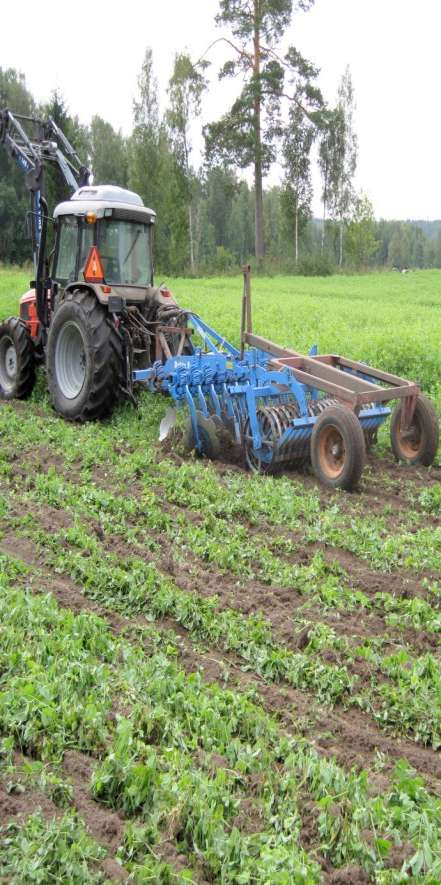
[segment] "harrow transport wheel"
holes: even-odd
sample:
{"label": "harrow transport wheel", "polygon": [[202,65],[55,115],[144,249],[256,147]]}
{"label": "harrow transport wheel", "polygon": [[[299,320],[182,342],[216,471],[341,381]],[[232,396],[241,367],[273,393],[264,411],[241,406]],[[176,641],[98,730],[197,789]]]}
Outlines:
{"label": "harrow transport wheel", "polygon": [[396,405],[391,418],[390,430],[391,446],[396,459],[413,465],[420,464],[426,466],[431,465],[437,453],[439,434],[438,416],[431,402],[424,396],[418,394],[414,414],[410,428],[403,432],[401,425],[402,402]]}
{"label": "harrow transport wheel", "polygon": [[118,397],[123,362],[121,340],[106,311],[89,290],[77,290],[68,294],[55,312],[49,331],[47,347],[47,363],[48,385],[52,403],[57,412],[69,420],[85,421],[104,417],[112,411]]}
{"label": "harrow transport wheel", "polygon": [[350,490],[357,486],[361,476],[365,462],[366,455],[364,435],[357,416],[347,408],[337,404],[325,410],[314,425],[311,438],[311,459],[314,472],[321,482],[331,488]]}
{"label": "harrow transport wheel", "polygon": [[35,381],[34,347],[25,325],[17,318],[11,317],[0,324],[0,397],[6,400],[15,399],[24,399],[29,396],[33,388]]}

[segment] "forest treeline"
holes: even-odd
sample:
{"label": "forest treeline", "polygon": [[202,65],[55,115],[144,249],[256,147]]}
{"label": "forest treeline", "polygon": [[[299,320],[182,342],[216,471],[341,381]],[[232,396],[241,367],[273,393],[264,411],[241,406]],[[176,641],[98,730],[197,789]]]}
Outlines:
{"label": "forest treeline", "polygon": [[[199,122],[202,102],[207,98],[209,53],[195,62],[184,52],[175,56],[167,92],[166,108],[160,108],[152,51],[146,50],[133,105],[133,128],[128,137],[97,114],[87,126],[69,111],[61,94],[55,90],[45,106],[36,102],[21,71],[0,68],[0,107],[31,116],[51,116],[91,168],[94,182],[121,185],[137,192],[156,213],[155,261],[162,274],[200,274],[229,272],[248,261],[264,270],[324,274],[340,269],[441,267],[441,222],[376,221],[370,201],[352,187],[359,150],[354,125],[355,98],[349,69],[343,71],[335,107],[328,106],[315,82],[319,71],[292,46],[281,57],[279,43],[292,17],[293,0],[266,0],[266,4],[220,0],[217,24],[229,29],[229,38],[221,37],[231,55],[219,72],[220,77],[240,75],[240,93],[222,118],[204,127],[205,151],[199,169],[194,166],[191,139]],[[20,264],[30,259],[30,246],[24,220],[30,204],[23,175],[0,146],[0,262]],[[322,219],[312,218],[312,167],[317,162],[321,177]],[[65,186],[52,171],[47,175],[47,194],[50,209],[67,196]],[[276,161],[281,171],[280,184],[264,188],[265,178]],[[296,6],[307,12],[315,0],[304,0]]]}

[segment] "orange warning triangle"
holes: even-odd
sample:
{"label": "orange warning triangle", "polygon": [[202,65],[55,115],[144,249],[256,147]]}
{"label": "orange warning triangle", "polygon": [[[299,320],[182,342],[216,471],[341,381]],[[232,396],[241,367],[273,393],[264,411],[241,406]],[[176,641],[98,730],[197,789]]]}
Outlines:
{"label": "orange warning triangle", "polygon": [[91,247],[87,261],[84,270],[83,275],[86,282],[99,283],[104,283],[104,271],[98,249],[95,245]]}

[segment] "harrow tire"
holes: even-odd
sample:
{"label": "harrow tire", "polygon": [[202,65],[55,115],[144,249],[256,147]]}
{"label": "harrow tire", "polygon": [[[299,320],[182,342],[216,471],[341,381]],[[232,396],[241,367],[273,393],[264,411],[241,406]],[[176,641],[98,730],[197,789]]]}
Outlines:
{"label": "harrow tire", "polygon": [[311,440],[311,460],[314,471],[319,480],[326,486],[336,489],[353,490],[358,484],[366,461],[366,452],[364,435],[359,421],[356,415],[346,407],[340,405],[336,405],[328,408],[321,414],[314,425]]}
{"label": "harrow tire", "polygon": [[406,437],[401,433],[401,422],[402,402],[397,404],[392,414],[390,428],[391,445],[396,460],[412,465],[420,464],[424,466],[430,466],[433,462],[437,453],[439,438],[439,424],[437,414],[430,400],[418,394],[411,428]]}
{"label": "harrow tire", "polygon": [[0,398],[6,400],[27,398],[31,393],[35,383],[35,367],[34,346],[24,323],[15,317],[11,317],[0,324]]}
{"label": "harrow tire", "polygon": [[123,359],[121,338],[110,320],[107,312],[90,291],[81,289],[68,293],[55,312],[49,331],[46,354],[48,386],[52,404],[56,411],[67,420],[83,422],[102,418],[110,414],[118,398],[122,377]]}

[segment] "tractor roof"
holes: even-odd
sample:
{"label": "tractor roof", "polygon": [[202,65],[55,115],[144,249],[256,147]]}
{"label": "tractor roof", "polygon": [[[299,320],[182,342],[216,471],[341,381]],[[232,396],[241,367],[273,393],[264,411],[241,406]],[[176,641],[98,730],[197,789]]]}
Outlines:
{"label": "tractor roof", "polygon": [[91,210],[99,212],[107,208],[127,210],[146,221],[154,222],[157,214],[153,210],[145,207],[140,196],[133,192],[114,185],[103,185],[97,186],[89,185],[79,189],[72,195],[71,199],[60,204],[54,209],[54,217],[67,214],[82,215]]}

